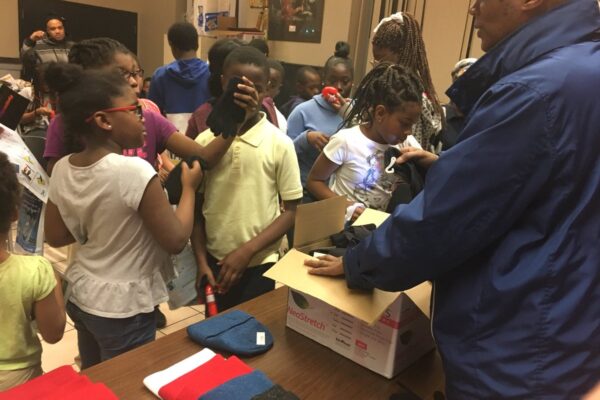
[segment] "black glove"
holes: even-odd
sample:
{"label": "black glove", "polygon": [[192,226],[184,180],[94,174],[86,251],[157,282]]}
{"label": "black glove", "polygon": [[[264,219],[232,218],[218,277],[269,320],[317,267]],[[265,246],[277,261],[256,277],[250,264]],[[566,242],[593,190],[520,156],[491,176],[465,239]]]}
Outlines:
{"label": "black glove", "polygon": [[237,135],[237,126],[244,121],[245,115],[245,110],[234,103],[234,94],[237,90],[237,85],[245,82],[239,77],[233,77],[230,80],[224,93],[218,99],[207,119],[207,125],[216,136],[221,135],[225,138]]}
{"label": "black glove", "polygon": [[365,224],[367,225],[354,226],[350,226],[346,228],[340,232],[330,236],[331,241],[334,246],[340,248],[346,248],[353,247],[359,243],[363,239],[371,234],[376,228],[375,224]]}
{"label": "black glove", "polygon": [[[400,150],[394,147],[388,147],[384,154],[384,165],[386,169],[386,172],[388,172],[388,168],[391,162],[392,158],[397,159],[401,154]],[[394,173],[400,174],[405,176],[410,174],[406,172],[409,171],[406,163],[402,164],[394,164],[392,167]]]}
{"label": "black glove", "polygon": [[[409,161],[401,164],[394,164],[391,168],[393,172],[401,177],[401,182],[394,191],[385,212],[392,213],[397,205],[409,203],[422,189],[424,184],[424,180],[418,168],[414,163]],[[384,152],[385,173],[390,173],[388,168],[393,158],[398,158],[401,154],[400,150],[394,147],[390,147]]]}
{"label": "black glove", "polygon": [[189,168],[191,168],[194,161],[199,161],[201,167],[203,171],[207,170],[207,165],[205,161],[199,157],[193,156],[179,162],[175,167],[169,174],[166,181],[164,186],[167,191],[170,204],[179,204],[182,192],[181,173],[181,167],[183,162],[186,162]]}

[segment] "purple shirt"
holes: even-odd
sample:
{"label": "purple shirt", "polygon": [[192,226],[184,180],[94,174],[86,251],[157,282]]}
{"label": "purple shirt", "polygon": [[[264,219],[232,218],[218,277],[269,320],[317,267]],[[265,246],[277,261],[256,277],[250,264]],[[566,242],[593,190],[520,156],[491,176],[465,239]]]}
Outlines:
{"label": "purple shirt", "polygon": [[[129,156],[137,156],[147,161],[156,169],[156,164],[157,154],[162,153],[166,148],[166,144],[170,136],[178,130],[173,124],[160,114],[147,110],[143,110],[144,120],[144,125],[146,129],[146,133],[143,147],[136,149],[128,149],[124,150],[123,154]],[[46,143],[44,153],[45,159],[60,158],[68,154],[66,150],[63,138],[64,128],[62,117],[59,113],[51,122],[48,128],[46,136]]]}

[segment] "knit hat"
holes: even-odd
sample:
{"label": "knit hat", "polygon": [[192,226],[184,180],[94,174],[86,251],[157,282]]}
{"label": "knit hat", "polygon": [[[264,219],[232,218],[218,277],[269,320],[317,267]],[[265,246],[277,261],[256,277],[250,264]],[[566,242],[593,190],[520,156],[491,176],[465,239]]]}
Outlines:
{"label": "knit hat", "polygon": [[206,347],[217,350],[225,351],[234,354],[242,356],[254,356],[265,352],[273,346],[273,338],[269,330],[252,316],[242,311],[234,310],[188,326],[187,331],[191,339]]}
{"label": "knit hat", "polygon": [[279,385],[275,385],[265,392],[255,396],[250,399],[253,400],[299,400],[299,398],[293,393],[286,390]]}
{"label": "knit hat", "polygon": [[253,372],[236,377],[222,384],[201,396],[198,400],[249,400],[254,396],[263,393],[271,388],[273,384],[263,372],[256,370]]}

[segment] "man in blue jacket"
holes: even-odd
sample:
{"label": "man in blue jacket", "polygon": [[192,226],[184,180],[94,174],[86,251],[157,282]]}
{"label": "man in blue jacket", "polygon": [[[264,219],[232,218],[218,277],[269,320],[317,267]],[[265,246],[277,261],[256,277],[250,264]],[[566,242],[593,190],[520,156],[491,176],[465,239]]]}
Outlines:
{"label": "man in blue jacket", "polygon": [[470,8],[486,54],[446,92],[466,116],[466,123],[457,144],[430,166],[423,192],[407,205],[401,205],[377,231],[354,248],[341,260],[328,256],[317,262],[307,262],[313,273],[329,275],[345,274],[349,287],[403,290],[430,279],[434,282],[432,310],[433,332],[445,366],[448,399],[578,399],[600,379],[600,35],[600,14],[598,0],[475,0]]}
{"label": "man in blue jacket", "polygon": [[175,61],[157,69],[152,78],[148,98],[157,104],[160,109],[175,125],[181,132],[185,132],[188,120],[192,112],[210,98],[208,83],[210,75],[208,64],[197,57],[198,43],[198,34],[193,24],[187,23],[175,23],[169,28],[167,36]]}

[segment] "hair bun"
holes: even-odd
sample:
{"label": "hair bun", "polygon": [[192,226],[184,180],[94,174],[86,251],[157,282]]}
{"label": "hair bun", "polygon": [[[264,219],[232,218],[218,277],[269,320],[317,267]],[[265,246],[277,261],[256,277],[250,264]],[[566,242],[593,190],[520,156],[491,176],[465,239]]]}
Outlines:
{"label": "hair bun", "polygon": [[50,89],[55,92],[62,93],[70,89],[81,81],[83,73],[83,69],[78,65],[67,63],[55,63],[50,63],[46,69],[44,76],[44,80]]}
{"label": "hair bun", "polygon": [[335,57],[344,58],[348,58],[350,53],[350,46],[347,42],[343,41],[338,41],[335,46],[335,50],[334,55]]}

